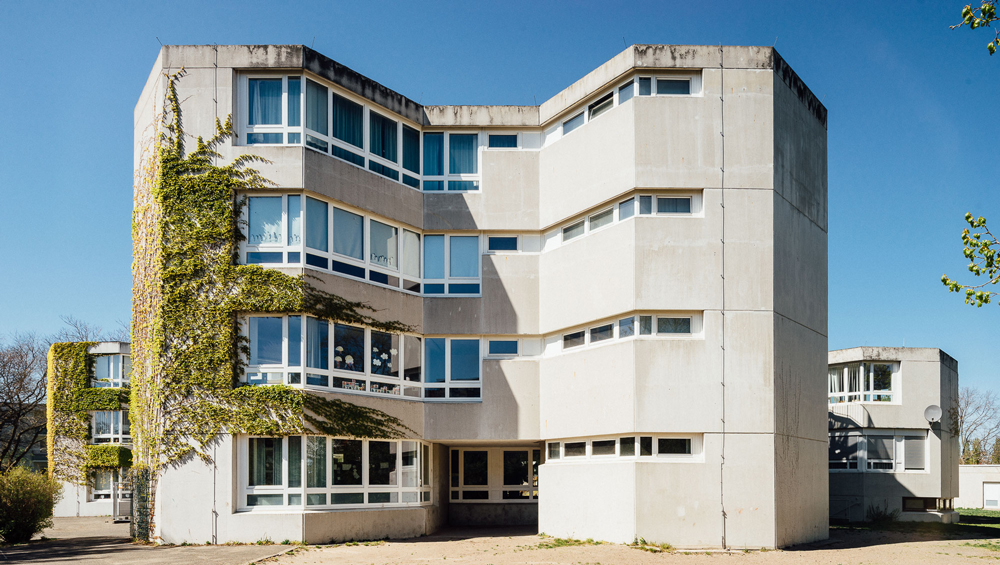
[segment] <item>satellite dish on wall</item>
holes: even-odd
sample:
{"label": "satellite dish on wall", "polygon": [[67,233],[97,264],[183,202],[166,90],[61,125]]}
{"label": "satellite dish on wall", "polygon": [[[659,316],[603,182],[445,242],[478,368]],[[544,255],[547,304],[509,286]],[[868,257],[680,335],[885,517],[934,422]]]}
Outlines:
{"label": "satellite dish on wall", "polygon": [[925,409],[924,414],[925,419],[930,423],[934,423],[939,422],[943,414],[942,410],[939,406],[935,405],[930,405]]}

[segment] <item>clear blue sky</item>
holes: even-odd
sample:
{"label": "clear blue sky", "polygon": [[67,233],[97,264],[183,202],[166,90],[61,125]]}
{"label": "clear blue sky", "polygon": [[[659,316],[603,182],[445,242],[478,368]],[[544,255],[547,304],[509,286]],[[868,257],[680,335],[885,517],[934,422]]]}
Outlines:
{"label": "clear blue sky", "polygon": [[922,2],[582,2],[570,3],[524,2],[385,3],[375,2],[20,2],[0,0],[0,238],[0,335],[19,330],[56,332],[63,313],[110,328],[130,313],[130,234],[133,108],[162,42],[166,44],[305,44],[414,99],[429,104],[531,104],[545,100],[621,51],[626,43],[776,45],[779,51],[829,109],[829,344],[831,349],[862,345],[938,346],[959,359],[962,384],[993,386],[1000,362],[995,334],[1000,307],[968,308],[938,282],[942,272],[960,276],[966,271],[959,238],[966,210],[1000,220],[995,189],[997,181],[996,109],[1000,56],[989,57],[984,47],[990,32],[951,31],[966,0]]}

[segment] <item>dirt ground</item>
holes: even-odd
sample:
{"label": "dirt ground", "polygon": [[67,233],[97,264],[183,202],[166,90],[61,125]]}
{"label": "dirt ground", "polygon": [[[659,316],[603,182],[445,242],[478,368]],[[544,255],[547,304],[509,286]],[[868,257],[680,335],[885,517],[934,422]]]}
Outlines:
{"label": "dirt ground", "polygon": [[[1000,559],[1000,539],[992,538],[1000,532],[966,531],[959,533],[915,530],[887,531],[831,529],[831,540],[779,551],[741,551],[701,553],[669,552],[656,553],[623,545],[606,544],[592,545],[579,542],[556,540],[521,531],[471,531],[451,530],[444,534],[409,540],[306,547],[267,561],[282,565],[331,564],[363,564],[367,565],[443,563],[448,564],[564,564],[568,565],[667,564],[695,565],[703,563],[748,565],[798,563],[835,565],[885,563],[896,565],[930,565],[948,563],[975,563],[969,559]],[[976,538],[976,534],[992,536],[988,538]],[[561,545],[566,543],[581,543],[586,545]],[[990,547],[977,547],[972,544],[982,544]]]}

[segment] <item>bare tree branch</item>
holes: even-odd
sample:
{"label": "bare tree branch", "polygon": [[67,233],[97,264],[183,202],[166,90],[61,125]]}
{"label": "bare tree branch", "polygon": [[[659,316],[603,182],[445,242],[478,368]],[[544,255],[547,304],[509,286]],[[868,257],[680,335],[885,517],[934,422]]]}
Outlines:
{"label": "bare tree branch", "polygon": [[0,341],[0,472],[5,471],[22,461],[41,438],[45,428],[44,404],[46,395],[44,372],[46,367],[46,349],[44,341],[33,334],[15,334],[9,342]]}

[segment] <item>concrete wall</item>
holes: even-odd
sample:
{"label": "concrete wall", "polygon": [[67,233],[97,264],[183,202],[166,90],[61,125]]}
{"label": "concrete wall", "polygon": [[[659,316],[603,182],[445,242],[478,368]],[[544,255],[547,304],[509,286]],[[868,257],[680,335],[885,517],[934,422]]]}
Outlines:
{"label": "concrete wall", "polygon": [[538,504],[528,503],[457,503],[449,505],[449,525],[454,526],[496,527],[519,526],[538,526]]}
{"label": "concrete wall", "polygon": [[984,492],[983,487],[984,483],[1000,483],[1000,465],[960,465],[958,474],[959,478],[959,494],[954,501],[955,508],[984,508]]}
{"label": "concrete wall", "polygon": [[88,487],[63,481],[61,485],[62,498],[55,505],[53,511],[53,517],[111,516],[113,512],[111,499],[90,500]]}

